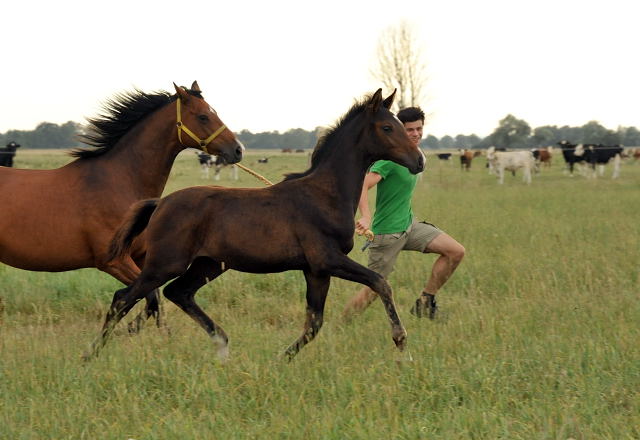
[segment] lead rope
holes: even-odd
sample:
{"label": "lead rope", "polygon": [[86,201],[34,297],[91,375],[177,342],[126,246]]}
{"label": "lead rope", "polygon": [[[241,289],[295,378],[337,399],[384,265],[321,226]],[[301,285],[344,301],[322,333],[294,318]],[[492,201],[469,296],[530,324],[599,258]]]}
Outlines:
{"label": "lead rope", "polygon": [[[252,175],[260,180],[264,183],[270,187],[274,184],[263,176],[247,167],[238,163],[236,163],[237,166],[246,172]],[[367,229],[363,234],[358,233],[358,235],[364,235],[367,240],[361,249],[361,251],[365,251],[370,245],[374,239],[374,234],[371,230]],[[224,263],[222,263],[223,269],[224,271]]]}
{"label": "lead rope", "polygon": [[273,183],[271,182],[263,176],[239,163],[234,164],[236,165],[243,170],[257,178],[267,185],[272,187]]}

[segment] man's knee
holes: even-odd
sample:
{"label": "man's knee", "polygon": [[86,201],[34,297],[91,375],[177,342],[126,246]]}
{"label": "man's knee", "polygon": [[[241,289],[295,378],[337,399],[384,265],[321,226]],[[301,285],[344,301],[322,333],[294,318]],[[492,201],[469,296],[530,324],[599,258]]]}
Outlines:
{"label": "man's knee", "polygon": [[456,265],[460,263],[464,257],[466,250],[461,244],[457,243],[456,244],[448,248],[445,253],[445,257],[447,257],[452,263]]}

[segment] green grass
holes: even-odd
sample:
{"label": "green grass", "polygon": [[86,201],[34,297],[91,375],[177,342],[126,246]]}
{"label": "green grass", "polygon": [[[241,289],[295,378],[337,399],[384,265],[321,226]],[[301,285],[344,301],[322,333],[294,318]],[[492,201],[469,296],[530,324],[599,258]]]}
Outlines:
{"label": "green grass", "polygon": [[[278,356],[299,335],[304,319],[304,279],[299,272],[259,275],[231,272],[201,289],[197,300],[230,335],[231,361],[219,365],[207,336],[184,313],[165,301],[171,335],[149,324],[139,336],[128,336],[122,327],[97,360],[84,364],[79,357],[95,335],[118,282],[93,269],[56,274],[27,272],[0,265],[0,294],[4,307],[0,320],[0,438],[15,439],[301,439],[640,439],[640,307],[639,302],[640,222],[640,164],[624,163],[620,180],[566,177],[559,159],[550,170],[544,168],[529,187],[509,175],[501,187],[476,158],[469,173],[461,173],[458,166],[433,160],[414,197],[416,215],[440,226],[466,246],[467,256],[439,297],[442,316],[434,322],[417,320],[408,314],[435,257],[403,252],[390,279],[400,315],[407,330],[412,362],[400,359],[391,341],[388,320],[379,302],[351,323],[341,322],[342,307],[359,286],[334,278],[328,298],[324,326],[318,337],[287,365]],[[250,152],[243,163],[276,182],[284,173],[306,169],[308,155]],[[203,183],[194,153],[179,155],[166,191]],[[16,157],[17,166],[35,168],[59,166],[69,160],[59,152],[23,151]],[[225,169],[221,186],[262,186],[260,182],[241,172],[241,182],[231,182]],[[358,237],[351,256],[364,264],[367,255],[358,251],[363,239]],[[270,156],[270,164],[257,164],[257,157]]]}

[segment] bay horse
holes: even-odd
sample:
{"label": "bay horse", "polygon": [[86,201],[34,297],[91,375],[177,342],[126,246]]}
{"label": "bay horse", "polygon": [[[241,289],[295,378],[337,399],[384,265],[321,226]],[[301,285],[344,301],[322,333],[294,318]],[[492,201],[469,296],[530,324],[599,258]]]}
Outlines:
{"label": "bay horse", "polygon": [[[175,95],[162,91],[148,94],[138,90],[118,95],[107,101],[101,115],[88,120],[88,131],[79,139],[93,148],[72,150],[71,155],[77,159],[58,169],[36,170],[0,168],[0,262],[23,270],[55,272],[94,267],[111,275],[126,285],[131,284],[139,274],[145,252],[143,236],[131,247],[131,254],[114,261],[107,259],[110,240],[131,204],[142,199],[161,196],[174,161],[179,152],[189,146],[221,155],[234,164],[242,158],[243,146],[203,98],[197,82],[193,82],[191,89],[175,86]],[[147,300],[146,317],[160,316],[156,293],[152,293]]]}
{"label": "bay horse", "polygon": [[101,332],[84,358],[96,356],[105,344],[114,327],[142,297],[172,279],[163,294],[197,322],[212,338],[219,357],[225,359],[228,354],[228,336],[196,303],[194,297],[197,290],[229,269],[252,273],[272,273],[293,270],[303,271],[306,282],[306,320],[302,334],[283,354],[288,361],[316,336],[322,325],[325,302],[332,276],[367,285],[380,295],[391,324],[393,341],[401,351],[405,348],[406,332],[397,314],[389,284],[377,273],[347,257],[354,244],[354,219],[366,172],[374,161],[386,159],[405,166],[414,174],[424,170],[424,156],[408,137],[402,124],[390,110],[396,91],[384,100],[380,88],[372,96],[354,104],[331,131],[318,141],[312,156],[310,168],[305,172],[287,175],[280,183],[264,188],[230,188],[198,186],[177,191],[164,198],[141,201],[132,206],[112,243],[110,257],[116,259],[126,253],[137,235],[145,231],[148,249],[142,272],[132,285],[115,293]]}

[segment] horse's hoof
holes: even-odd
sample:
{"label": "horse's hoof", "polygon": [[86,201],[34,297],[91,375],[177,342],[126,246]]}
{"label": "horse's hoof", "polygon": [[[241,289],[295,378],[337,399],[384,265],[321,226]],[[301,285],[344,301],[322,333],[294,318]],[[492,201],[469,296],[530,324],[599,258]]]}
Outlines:
{"label": "horse's hoof", "polygon": [[409,363],[413,362],[414,360],[409,350],[404,350],[406,351],[402,351],[396,352],[395,360],[398,364],[402,364]]}

